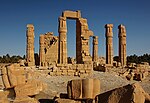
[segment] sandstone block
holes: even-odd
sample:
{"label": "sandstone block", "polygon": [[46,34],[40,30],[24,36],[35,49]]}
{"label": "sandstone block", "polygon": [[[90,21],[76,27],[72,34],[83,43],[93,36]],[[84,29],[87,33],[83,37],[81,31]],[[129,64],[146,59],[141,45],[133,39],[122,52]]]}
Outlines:
{"label": "sandstone block", "polygon": [[97,102],[95,103],[145,103],[146,97],[148,101],[149,96],[148,94],[148,99],[146,95],[147,95],[147,94],[138,83],[133,83],[135,84],[128,85],[118,88],[115,89],[101,94],[97,96],[95,101]]}
{"label": "sandstone block", "polygon": [[74,73],[76,71],[74,70],[66,70],[70,73]]}
{"label": "sandstone block", "polygon": [[81,70],[78,72],[82,73],[85,73],[85,70]]}
{"label": "sandstone block", "polygon": [[55,103],[82,103],[79,101],[77,101],[69,99],[59,99],[61,98],[57,99],[56,98]]}
{"label": "sandstone block", "polygon": [[82,98],[86,98],[85,99],[89,98],[93,98],[93,79],[83,79],[82,82]]}
{"label": "sandstone block", "polygon": [[10,83],[8,79],[8,76],[4,74],[3,76],[2,74],[2,78],[4,85],[4,86],[6,89],[11,88]]}
{"label": "sandstone block", "polygon": [[15,90],[16,96],[17,98],[29,96],[32,96],[36,94],[40,94],[38,93],[46,88],[46,85],[39,81],[31,80],[30,80],[25,83],[27,84],[22,84],[18,85],[14,88]]}
{"label": "sandstone block", "polygon": [[8,98],[7,100],[7,95],[4,91],[0,91],[0,103],[9,103]]}
{"label": "sandstone block", "polygon": [[99,93],[100,95],[100,80],[96,79],[93,79],[93,96],[91,97],[94,97],[98,95]]}
{"label": "sandstone block", "polygon": [[67,75],[67,70],[63,70],[62,73],[62,74]]}
{"label": "sandstone block", "polygon": [[2,79],[4,86],[6,89],[11,88],[10,82],[7,74],[7,70],[4,66],[4,69],[3,67],[1,73],[2,71]]}
{"label": "sandstone block", "polygon": [[25,72],[23,68],[24,67],[18,67],[17,65],[13,65],[13,64],[9,66],[7,66],[8,73],[8,77],[10,81],[11,86],[13,86],[13,87],[19,84],[25,84],[26,79],[25,76]]}
{"label": "sandstone block", "polygon": [[79,73],[78,75],[80,78],[84,78],[88,76],[90,75],[87,73],[82,73],[84,74]]}
{"label": "sandstone block", "polygon": [[76,79],[78,80],[73,80],[69,81],[67,85],[67,89],[68,97],[72,99],[94,99],[98,93],[99,95],[100,93],[100,81],[96,79]]}
{"label": "sandstone block", "polygon": [[62,15],[64,17],[72,18],[72,19],[76,18],[80,18],[81,16],[81,15],[80,11],[64,11]]}
{"label": "sandstone block", "polygon": [[16,100],[12,103],[40,103],[38,101],[32,98],[28,98],[30,97],[26,98],[20,98],[14,99]]}
{"label": "sandstone block", "polygon": [[82,80],[71,80],[73,81],[69,81],[67,87],[67,91],[69,99],[70,98],[76,99],[81,98],[82,94],[82,90],[81,92],[82,88]]}
{"label": "sandstone block", "polygon": [[63,73],[61,71],[57,71],[56,74],[58,76],[59,76]]}
{"label": "sandstone block", "polygon": [[74,72],[67,72],[67,75],[70,76],[74,76]]}

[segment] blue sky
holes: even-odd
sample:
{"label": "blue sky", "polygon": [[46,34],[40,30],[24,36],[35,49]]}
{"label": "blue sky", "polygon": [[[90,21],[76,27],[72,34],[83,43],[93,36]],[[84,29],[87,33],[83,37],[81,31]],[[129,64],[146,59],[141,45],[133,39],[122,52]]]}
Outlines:
{"label": "blue sky", "polygon": [[[34,24],[35,30],[35,52],[39,53],[39,35],[48,32],[53,32],[57,37],[58,33],[58,17],[62,15],[62,11],[67,10],[80,10],[82,17],[88,20],[89,29],[93,31],[95,35],[99,36],[99,56],[105,56],[105,32],[104,25],[110,23],[114,24],[113,32],[114,34],[114,55],[118,55],[118,24],[122,24],[126,26],[127,36],[127,55],[138,54],[136,55],[141,55],[145,53],[150,53],[150,14],[150,0],[0,0],[0,55],[4,55],[8,53],[11,55],[24,55],[26,50],[26,24],[30,23]],[[67,20],[68,34],[68,56],[75,56],[75,21],[71,20]]]}

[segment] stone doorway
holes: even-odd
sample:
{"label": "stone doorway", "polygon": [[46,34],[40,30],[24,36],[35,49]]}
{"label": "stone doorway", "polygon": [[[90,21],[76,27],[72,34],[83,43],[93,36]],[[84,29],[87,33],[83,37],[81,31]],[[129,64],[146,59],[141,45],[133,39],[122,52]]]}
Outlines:
{"label": "stone doorway", "polygon": [[92,61],[92,59],[90,55],[89,46],[90,48],[89,43],[89,37],[92,36],[93,36],[93,32],[88,29],[87,19],[81,18],[81,14],[80,11],[65,11],[63,12],[61,17],[59,17],[59,25],[58,29],[59,35],[59,49],[58,58],[59,56],[58,62],[61,64],[66,64],[68,63],[67,58],[68,57],[67,52],[67,28],[66,21],[67,19],[71,19],[76,20],[76,58],[77,64],[81,64],[88,63]]}

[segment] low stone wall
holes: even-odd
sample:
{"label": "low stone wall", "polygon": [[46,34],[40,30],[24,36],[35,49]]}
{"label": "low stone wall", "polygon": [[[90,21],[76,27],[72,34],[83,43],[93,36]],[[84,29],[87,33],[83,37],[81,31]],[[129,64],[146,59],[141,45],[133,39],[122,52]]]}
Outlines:
{"label": "low stone wall", "polygon": [[50,67],[46,68],[47,67],[39,67],[39,69],[50,69],[48,71],[50,72],[48,74],[52,76],[61,76],[59,75],[67,76],[86,76],[92,73],[93,69],[93,64],[58,64],[54,65]]}

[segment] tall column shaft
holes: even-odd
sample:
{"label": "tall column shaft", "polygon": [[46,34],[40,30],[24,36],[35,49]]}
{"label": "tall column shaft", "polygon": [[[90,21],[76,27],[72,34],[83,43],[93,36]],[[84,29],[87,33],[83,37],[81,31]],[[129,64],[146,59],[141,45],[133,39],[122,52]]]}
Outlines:
{"label": "tall column shaft", "polygon": [[40,46],[40,53],[39,51],[40,57],[40,66],[45,66],[45,54],[44,41],[44,35],[40,35],[40,42],[39,40]]}
{"label": "tall column shaft", "polygon": [[118,35],[119,41],[119,61],[121,62],[121,66],[126,66],[126,33],[125,26],[121,25],[118,26],[119,31]]}
{"label": "tall column shaft", "polygon": [[94,58],[92,58],[94,62],[98,61],[98,36],[93,36],[93,56],[92,57]]}
{"label": "tall column shaft", "polygon": [[27,27],[26,35],[27,39],[27,43],[26,52],[26,59],[28,66],[34,66],[35,65],[34,54],[34,26],[32,24],[28,24]]}
{"label": "tall column shaft", "polygon": [[107,24],[105,25],[106,33],[105,32],[106,40],[106,64],[108,64],[113,65],[113,33],[112,28],[113,30],[113,24]]}
{"label": "tall column shaft", "polygon": [[66,64],[67,62],[67,36],[66,38],[67,34],[66,36],[67,32],[66,19],[65,17],[60,17],[59,20],[59,26],[58,30],[59,34],[59,63],[62,64]]}

